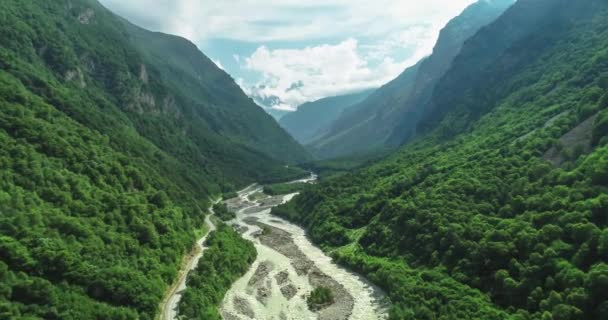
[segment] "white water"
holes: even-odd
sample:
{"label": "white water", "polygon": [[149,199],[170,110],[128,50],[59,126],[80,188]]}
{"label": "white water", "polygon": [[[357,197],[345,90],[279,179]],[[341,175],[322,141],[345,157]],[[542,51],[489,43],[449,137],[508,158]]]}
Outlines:
{"label": "white water", "polygon": [[[300,320],[317,319],[318,315],[308,310],[305,297],[313,290],[307,275],[298,276],[291,264],[290,259],[269,247],[260,243],[259,239],[253,236],[260,228],[249,225],[242,220],[255,216],[259,222],[290,232],[297,247],[324,273],[330,276],[342,285],[354,298],[354,306],[350,320],[380,320],[388,318],[386,305],[382,302],[384,295],[380,290],[359,276],[338,266],[318,248],[313,245],[307,238],[303,229],[275,216],[270,215],[270,209],[262,210],[252,213],[244,213],[245,208],[238,211],[234,224],[241,226],[245,226],[249,229],[242,235],[246,239],[252,241],[255,245],[258,255],[249,272],[236,282],[225,296],[221,309],[225,319],[256,320],[274,319],[278,320],[289,319]],[[248,284],[260,264],[269,260],[274,266],[269,274],[270,292],[267,303],[262,303],[256,299],[256,292]],[[282,294],[274,276],[282,271],[289,272],[289,278],[298,290],[296,295],[290,300],[286,299]],[[240,313],[234,303],[236,297],[247,301],[254,314],[253,318]],[[245,202],[249,195],[261,191],[260,187],[252,186],[239,193],[240,198]],[[290,201],[296,194],[284,196],[283,201]]]}
{"label": "white water", "polygon": [[311,173],[309,177],[294,181],[288,182],[288,184],[305,183],[313,183],[317,180],[318,176],[314,173]]}

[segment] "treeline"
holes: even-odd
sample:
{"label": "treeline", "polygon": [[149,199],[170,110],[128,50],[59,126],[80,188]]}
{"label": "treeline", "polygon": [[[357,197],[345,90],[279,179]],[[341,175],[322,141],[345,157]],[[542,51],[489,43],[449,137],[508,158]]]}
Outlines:
{"label": "treeline", "polygon": [[216,231],[212,232],[205,244],[208,248],[199,262],[198,267],[189,274],[187,281],[187,287],[178,306],[180,316],[190,319],[213,320],[221,320],[219,308],[226,293],[231,287],[233,283],[247,272],[257,256],[256,249],[250,241],[245,240],[229,226],[221,224]]}

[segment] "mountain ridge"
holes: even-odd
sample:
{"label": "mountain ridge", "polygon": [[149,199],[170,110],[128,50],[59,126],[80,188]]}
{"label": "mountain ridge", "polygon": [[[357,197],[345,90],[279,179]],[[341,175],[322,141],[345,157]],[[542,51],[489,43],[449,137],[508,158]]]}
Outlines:
{"label": "mountain ridge", "polygon": [[304,145],[314,140],[325,132],[330,124],[344,112],[371,94],[374,90],[365,90],[360,92],[344,95],[323,98],[316,101],[306,103],[299,106],[296,111],[285,115],[279,120],[279,124],[284,128],[297,140]]}
{"label": "mountain ridge", "polygon": [[396,79],[379,89],[377,94],[373,94],[357,107],[357,111],[336,120],[329,133],[313,142],[309,147],[316,155],[322,158],[329,158],[343,156],[354,153],[374,152],[374,150],[393,149],[408,141],[411,137],[415,136],[417,124],[434,89],[435,85],[450,66],[453,58],[458,54],[460,48],[467,39],[502,14],[513,2],[512,0],[499,0],[495,1],[479,1],[469,6],[458,16],[452,19],[442,30],[432,54],[406,70]]}

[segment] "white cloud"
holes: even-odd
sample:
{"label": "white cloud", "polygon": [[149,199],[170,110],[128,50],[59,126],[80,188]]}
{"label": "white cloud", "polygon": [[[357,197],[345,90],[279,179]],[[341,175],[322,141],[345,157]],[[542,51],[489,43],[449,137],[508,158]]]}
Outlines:
{"label": "white cloud", "polygon": [[431,52],[438,36],[441,25],[436,23],[434,24],[429,23],[427,24],[422,24],[409,26],[401,30],[392,33],[374,43],[363,45],[362,48],[366,53],[366,58],[372,60],[383,59],[388,56],[401,49],[408,48],[414,51],[418,51]]}
{"label": "white cloud", "polygon": [[216,66],[223,70],[225,70],[225,69],[220,60],[218,59],[214,59],[212,60],[216,65]]}
{"label": "white cloud", "polygon": [[[295,49],[270,50],[264,46],[259,47],[251,56],[245,59],[245,68],[263,74],[262,80],[246,90],[261,98],[278,97],[282,104],[273,108],[292,109],[303,103],[320,99],[329,96],[334,96],[379,87],[395,78],[408,67],[413,65],[431,52],[439,31],[420,26],[397,34],[392,38],[374,45],[360,46],[357,40],[352,38],[335,45],[325,45]],[[396,47],[409,47],[413,51],[408,57],[400,61],[396,61],[388,55]],[[294,84],[301,84],[294,89]]]}
{"label": "white cloud", "polygon": [[255,42],[307,40],[320,38],[352,36],[356,35],[365,36],[382,35],[402,29],[406,26],[434,21],[445,22],[475,0],[425,0],[424,2],[407,0],[262,0],[220,0],[100,0],[112,9],[152,28],[186,37],[195,42],[200,42],[210,38],[219,38]]}

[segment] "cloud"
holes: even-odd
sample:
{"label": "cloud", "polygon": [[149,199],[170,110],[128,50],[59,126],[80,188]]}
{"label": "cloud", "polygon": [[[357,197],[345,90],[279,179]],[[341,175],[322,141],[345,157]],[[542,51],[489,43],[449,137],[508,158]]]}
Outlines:
{"label": "cloud", "polygon": [[146,27],[183,36],[195,42],[200,42],[212,38],[219,38],[255,42],[290,41],[342,37],[357,34],[363,36],[383,35],[403,28],[407,24],[416,24],[432,21],[441,21],[445,22],[475,0],[426,0],[423,5],[417,1],[391,0],[262,0],[233,0],[229,1],[201,0],[100,0],[108,7]]}
{"label": "cloud", "polygon": [[212,61],[215,63],[217,67],[223,70],[225,70],[225,69],[220,60],[218,59],[213,59]]}
{"label": "cloud", "polygon": [[375,42],[361,46],[366,53],[366,58],[372,60],[384,59],[385,57],[390,56],[396,51],[403,49],[408,49],[416,51],[430,52],[436,41],[441,25],[437,23],[422,23],[424,24],[411,25],[395,32],[389,34]]}
{"label": "cloud", "polygon": [[[418,28],[402,33],[398,33],[395,37],[374,45],[360,46],[358,40],[351,38],[335,45],[324,45],[308,47],[301,49],[284,49],[270,50],[262,45],[249,57],[245,59],[245,68],[262,74],[261,80],[246,90],[260,101],[267,101],[269,97],[278,98],[279,103],[273,108],[293,109],[303,103],[320,99],[329,96],[335,96],[379,87],[395,78],[408,67],[413,65],[431,52],[438,33],[434,30],[430,31],[426,28]],[[404,60],[396,61],[387,54],[396,47],[410,47],[411,52]]]}

